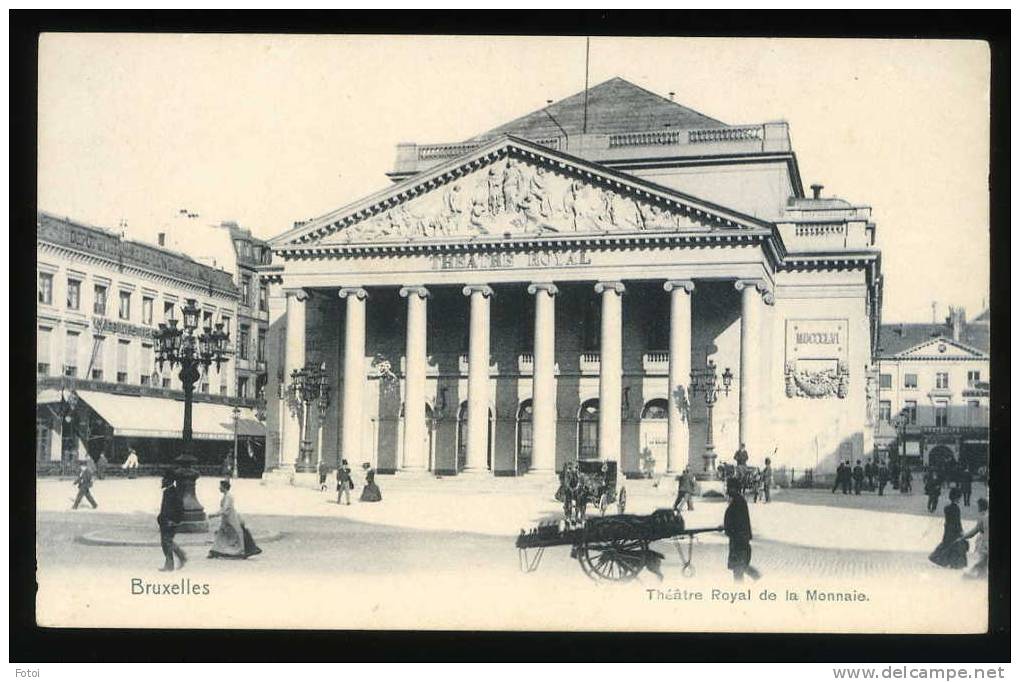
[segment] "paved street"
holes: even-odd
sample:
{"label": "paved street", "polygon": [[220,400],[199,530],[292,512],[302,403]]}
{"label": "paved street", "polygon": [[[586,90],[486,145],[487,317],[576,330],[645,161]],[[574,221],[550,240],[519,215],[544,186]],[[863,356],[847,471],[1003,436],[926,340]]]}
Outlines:
{"label": "paved street", "polygon": [[[263,485],[260,481],[242,480],[235,484],[235,500],[251,529],[283,533],[280,539],[263,543],[263,554],[244,562],[207,560],[201,547],[188,549],[192,560],[183,572],[158,574],[162,558],[159,547],[89,546],[76,540],[87,533],[115,536],[120,528],[150,528],[153,542],[158,540],[153,516],[158,503],[158,479],[99,481],[95,491],[101,509],[70,510],[71,482],[44,478],[38,485],[38,544],[41,584],[57,593],[74,584],[123,592],[131,579],[162,580],[186,577],[228,587],[305,586],[287,601],[313,600],[320,584],[323,597],[341,585],[374,594],[396,594],[412,585],[433,587],[436,595],[483,590],[477,600],[489,598],[492,586],[545,603],[552,599],[590,600],[593,586],[565,547],[547,550],[537,573],[521,574],[513,541],[518,530],[557,516],[558,507],[545,480],[438,480],[422,477],[380,477],[383,503],[336,506],[334,496],[305,485]],[[902,590],[904,603],[915,603],[917,587],[955,598],[984,603],[983,583],[962,580],[958,571],[939,570],[925,558],[941,536],[941,520],[910,513],[842,508],[813,503],[811,497],[826,499],[828,492],[780,491],[771,504],[750,506],[755,530],[754,563],[766,577],[759,583],[775,590],[783,586],[829,586],[833,589]],[[652,588],[734,589],[726,566],[726,540],[720,533],[707,533],[694,544],[695,577],[685,579],[673,544],[661,541],[653,546],[665,555],[663,582],[647,572],[626,588],[632,596]],[[673,491],[642,481],[628,481],[628,512],[645,513],[671,504]],[[697,499],[695,511],[685,514],[690,528],[720,525],[725,503]],[[199,480],[199,497],[210,511],[217,505],[216,479]],[[634,627],[657,627],[640,618]],[[449,616],[450,602],[443,600],[442,612]],[[386,622],[399,622],[399,611]]]}

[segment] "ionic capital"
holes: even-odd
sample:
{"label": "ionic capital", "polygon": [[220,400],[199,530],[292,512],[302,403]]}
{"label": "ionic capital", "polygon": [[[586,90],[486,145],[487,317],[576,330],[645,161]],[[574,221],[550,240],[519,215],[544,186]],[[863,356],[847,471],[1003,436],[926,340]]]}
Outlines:
{"label": "ionic capital", "polygon": [[415,295],[422,299],[427,299],[431,297],[430,291],[425,286],[403,286],[399,292],[401,297],[405,297],[406,298],[412,295]]}
{"label": "ionic capital", "polygon": [[527,288],[528,293],[533,295],[540,291],[543,291],[547,293],[551,296],[556,296],[559,291],[558,287],[553,283],[549,282],[536,282],[530,284]]}
{"label": "ionic capital", "polygon": [[601,281],[596,283],[594,289],[597,294],[601,294],[608,291],[613,291],[622,296],[625,292],[625,285],[620,281]]}
{"label": "ionic capital", "polygon": [[674,280],[667,280],[663,285],[665,292],[671,292],[675,290],[682,290],[689,294],[693,292],[695,288],[695,283],[691,280],[686,280],[676,279]]}
{"label": "ionic capital", "polygon": [[494,296],[494,291],[489,285],[483,284],[471,284],[463,287],[462,295],[469,296],[475,293],[480,293],[485,298],[489,298]]}
{"label": "ionic capital", "polygon": [[368,296],[367,290],[361,287],[343,287],[339,289],[338,294],[341,299],[345,299],[350,296],[354,296],[360,300],[365,300]]}
{"label": "ionic capital", "polygon": [[304,302],[308,300],[310,296],[306,290],[298,288],[296,289],[287,289],[284,291],[286,299],[293,299],[299,302]]}
{"label": "ionic capital", "polygon": [[734,281],[734,285],[737,291],[742,291],[753,287],[756,290],[761,294],[765,303],[769,305],[773,304],[775,300],[773,291],[767,282],[763,279],[747,279],[739,280]]}

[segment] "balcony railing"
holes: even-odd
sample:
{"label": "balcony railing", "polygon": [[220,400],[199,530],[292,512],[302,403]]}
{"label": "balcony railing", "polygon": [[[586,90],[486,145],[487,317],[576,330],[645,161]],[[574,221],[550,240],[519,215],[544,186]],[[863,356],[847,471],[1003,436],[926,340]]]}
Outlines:
{"label": "balcony railing", "polygon": [[589,352],[582,353],[579,360],[580,368],[582,374],[598,374],[600,370],[600,353],[596,351],[594,352]]}
{"label": "balcony railing", "polygon": [[668,351],[648,351],[643,354],[642,361],[644,372],[654,374],[663,374],[668,373],[669,365],[669,355]]}

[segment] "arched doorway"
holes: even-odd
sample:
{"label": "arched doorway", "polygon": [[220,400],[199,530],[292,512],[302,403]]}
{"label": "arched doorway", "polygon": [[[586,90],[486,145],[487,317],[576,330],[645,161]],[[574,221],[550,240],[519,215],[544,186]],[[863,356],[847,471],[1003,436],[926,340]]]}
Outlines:
{"label": "arched doorway", "polygon": [[599,456],[598,446],[599,436],[598,418],[599,402],[597,397],[583,402],[579,409],[578,415],[577,456],[579,461],[588,460],[597,460]]}
{"label": "arched doorway", "polygon": [[[468,413],[468,401],[463,401],[460,405],[458,412],[457,431],[457,468],[458,472],[464,469],[466,465],[467,437],[468,421],[467,417]],[[487,446],[487,467],[490,471],[492,467],[492,447],[493,415],[490,407],[488,413]]]}
{"label": "arched doorway", "polygon": [[[434,447],[434,435],[435,421],[432,407],[427,401],[424,406],[425,414],[425,425],[421,446],[425,455],[424,462],[427,471],[433,471],[435,467]],[[408,459],[404,450],[405,407],[401,404],[397,434],[397,446],[400,452],[399,462],[401,467],[406,468]]]}
{"label": "arched doorway", "polygon": [[521,402],[518,410],[517,417],[516,462],[516,474],[520,475],[528,471],[532,466],[533,436],[533,416],[532,401],[528,399]]}
{"label": "arched doorway", "polygon": [[955,460],[955,454],[952,449],[944,445],[940,445],[932,448],[928,453],[928,467],[938,470],[942,470]]}
{"label": "arched doorway", "polygon": [[667,463],[668,435],[668,402],[664,399],[655,399],[647,402],[642,411],[640,426],[640,437],[641,449],[639,455],[640,471],[649,477],[665,471]]}

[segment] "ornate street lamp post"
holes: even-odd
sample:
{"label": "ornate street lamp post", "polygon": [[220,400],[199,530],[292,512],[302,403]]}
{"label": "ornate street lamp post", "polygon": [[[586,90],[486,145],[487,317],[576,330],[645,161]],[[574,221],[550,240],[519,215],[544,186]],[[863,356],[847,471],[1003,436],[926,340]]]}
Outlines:
{"label": "ornate street lamp post", "polygon": [[227,360],[229,333],[224,331],[222,322],[199,329],[199,309],[194,299],[188,299],[182,309],[182,326],[178,329],[178,320],[172,319],[160,324],[154,336],[157,350],[157,363],[161,372],[164,364],[181,366],[179,375],[185,395],[182,435],[182,452],[175,462],[177,466],[176,477],[181,488],[184,513],[182,522],[178,527],[178,532],[208,532],[208,523],[204,510],[195,493],[195,483],[199,475],[195,467],[197,461],[193,453],[192,411],[194,386],[203,371],[213,364],[219,369]]}
{"label": "ornate street lamp post", "polygon": [[693,397],[700,393],[703,395],[707,410],[707,428],[703,470],[704,475],[711,475],[715,468],[716,455],[714,449],[714,443],[713,408],[718,399],[720,390],[728,396],[733,379],[733,375],[728,367],[723,372],[720,380],[714,360],[709,360],[705,368],[691,373],[691,380],[690,391]]}
{"label": "ornate street lamp post", "polygon": [[237,479],[238,477],[238,425],[241,412],[240,408],[235,405],[232,411],[234,432],[232,478]]}
{"label": "ornate street lamp post", "polygon": [[308,365],[302,368],[292,371],[290,384],[287,391],[291,399],[292,408],[301,409],[301,442],[298,466],[299,471],[314,471],[311,461],[313,451],[314,452],[308,431],[308,416],[311,403],[318,402],[320,413],[323,417],[328,404],[329,388],[326,384],[327,379],[325,361],[319,365]]}

